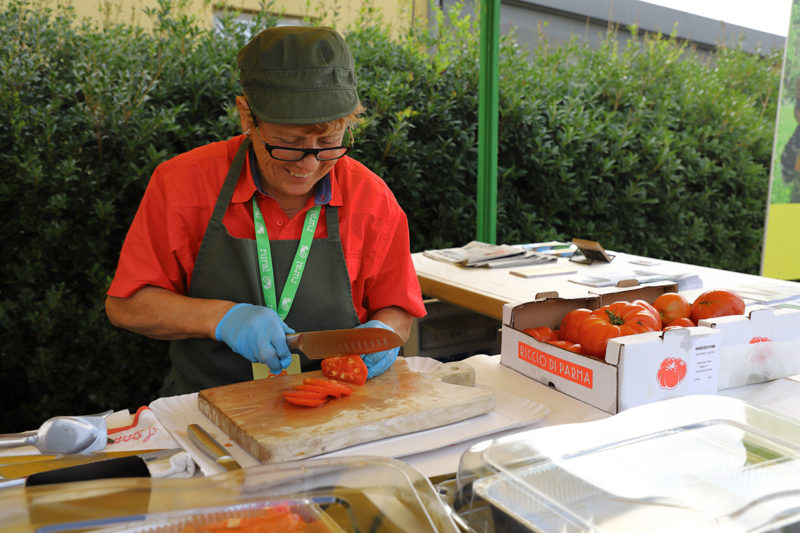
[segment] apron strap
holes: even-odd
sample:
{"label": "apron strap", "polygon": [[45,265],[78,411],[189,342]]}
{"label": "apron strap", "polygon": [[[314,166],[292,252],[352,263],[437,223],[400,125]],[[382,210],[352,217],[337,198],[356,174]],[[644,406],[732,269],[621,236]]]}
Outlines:
{"label": "apron strap", "polygon": [[243,167],[244,160],[251,142],[249,138],[246,138],[239,147],[230,166],[209,223],[221,224],[231,199]]}
{"label": "apron strap", "polygon": [[325,205],[326,223],[328,237],[331,241],[339,243],[341,239],[339,228],[338,207],[329,204]]}

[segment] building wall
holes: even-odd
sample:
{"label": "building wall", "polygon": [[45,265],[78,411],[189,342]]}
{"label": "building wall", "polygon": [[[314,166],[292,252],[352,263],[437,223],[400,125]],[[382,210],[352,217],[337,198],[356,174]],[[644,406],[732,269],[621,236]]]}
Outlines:
{"label": "building wall", "polygon": [[[284,15],[286,23],[298,23],[308,16],[317,24],[345,28],[359,18],[359,12],[366,4],[375,8],[382,14],[385,21],[391,21],[391,25],[397,32],[407,27],[416,17],[427,17],[428,2],[423,0],[311,0],[273,0],[268,6],[268,10],[274,13]],[[156,8],[158,4],[157,0],[70,0],[79,18],[90,18],[102,24],[124,23],[141,26],[146,28],[151,26],[150,20],[144,12],[144,8]],[[213,23],[215,13],[222,9],[241,11],[246,15],[261,10],[261,0],[231,0],[213,3],[209,0],[184,0],[186,4],[183,11],[194,15],[210,27]],[[45,0],[54,4],[59,0]]]}
{"label": "building wall", "polygon": [[[721,44],[731,47],[739,47],[750,53],[769,51],[776,48],[783,49],[785,41],[784,37],[734,25],[637,0],[501,0],[500,21],[501,33],[505,35],[513,30],[519,42],[533,49],[541,36],[553,45],[563,43],[576,36],[592,45],[602,42],[609,28],[617,28],[622,42],[631,37],[627,27],[634,25],[641,31],[668,35],[675,33],[676,38],[690,42],[699,52],[711,51]],[[464,0],[464,11],[474,13],[476,2],[472,0]],[[460,0],[441,0],[441,5],[447,8],[456,4]]]}

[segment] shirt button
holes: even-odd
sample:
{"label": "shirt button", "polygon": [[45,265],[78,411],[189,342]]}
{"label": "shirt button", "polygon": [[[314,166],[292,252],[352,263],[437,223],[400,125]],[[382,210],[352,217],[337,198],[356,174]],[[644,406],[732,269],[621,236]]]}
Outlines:
{"label": "shirt button", "polygon": [[284,221],[280,220],[277,220],[276,224],[280,227],[284,225]]}

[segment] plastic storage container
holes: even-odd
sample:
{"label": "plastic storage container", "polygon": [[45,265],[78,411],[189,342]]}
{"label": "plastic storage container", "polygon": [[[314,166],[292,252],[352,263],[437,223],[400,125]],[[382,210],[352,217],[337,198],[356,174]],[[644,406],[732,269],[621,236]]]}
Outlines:
{"label": "plastic storage container", "polygon": [[709,395],[695,395],[640,406],[603,420],[542,428],[484,442],[472,447],[462,456],[456,480],[440,489],[466,527],[474,531],[609,532],[715,532],[798,531],[800,520],[800,422],[732,398]]}
{"label": "plastic storage container", "polygon": [[[294,528],[285,530],[319,533],[358,532],[391,533],[407,531],[457,533],[458,529],[427,478],[408,465],[396,460],[365,455],[325,460],[314,460],[258,466],[214,476],[169,480],[139,478],[89,481],[27,488],[4,489],[12,492],[0,492],[0,531],[73,531],[145,533],[186,533],[203,531],[203,527],[212,525],[221,527],[248,524],[267,526],[266,531],[285,531],[276,524],[292,523]],[[20,512],[21,503],[27,507]]]}

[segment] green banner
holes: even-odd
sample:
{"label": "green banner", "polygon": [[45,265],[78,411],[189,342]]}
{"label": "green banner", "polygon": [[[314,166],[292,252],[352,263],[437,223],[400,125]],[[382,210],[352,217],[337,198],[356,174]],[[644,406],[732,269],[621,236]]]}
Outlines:
{"label": "green banner", "polygon": [[800,225],[800,0],[793,0],[790,24],[786,43],[775,136],[770,184],[770,195],[765,228],[765,239],[762,257],[761,275],[782,279],[800,279],[800,248],[797,236]]}

